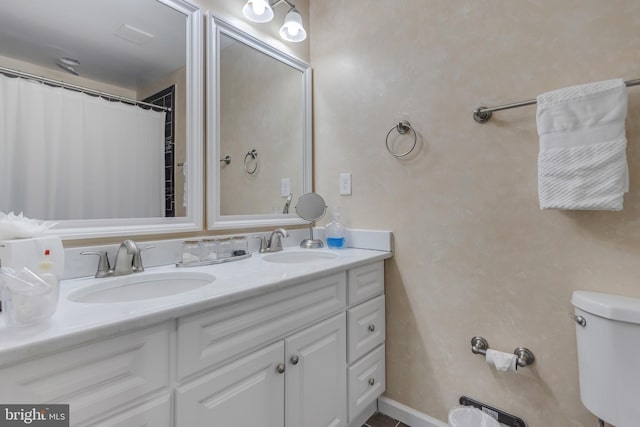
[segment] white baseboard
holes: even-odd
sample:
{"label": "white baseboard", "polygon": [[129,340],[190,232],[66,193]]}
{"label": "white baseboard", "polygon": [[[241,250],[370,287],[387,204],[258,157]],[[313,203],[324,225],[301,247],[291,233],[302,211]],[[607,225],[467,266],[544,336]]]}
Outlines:
{"label": "white baseboard", "polygon": [[434,418],[430,416],[415,410],[394,400],[384,397],[380,397],[378,400],[378,408],[379,412],[383,413],[411,427],[448,427],[448,424]]}

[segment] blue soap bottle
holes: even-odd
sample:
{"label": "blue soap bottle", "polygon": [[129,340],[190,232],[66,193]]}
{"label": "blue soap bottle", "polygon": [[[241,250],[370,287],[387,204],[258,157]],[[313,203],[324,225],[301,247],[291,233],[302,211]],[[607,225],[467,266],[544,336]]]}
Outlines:
{"label": "blue soap bottle", "polygon": [[336,249],[340,249],[345,247],[345,227],[339,222],[340,216],[340,209],[336,206],[332,211],[332,220],[325,228],[326,239],[328,248]]}

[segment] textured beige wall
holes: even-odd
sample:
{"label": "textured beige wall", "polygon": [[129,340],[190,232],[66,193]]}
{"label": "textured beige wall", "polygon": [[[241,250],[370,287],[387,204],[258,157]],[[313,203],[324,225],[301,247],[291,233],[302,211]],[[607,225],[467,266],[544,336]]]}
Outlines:
{"label": "textured beige wall", "polygon": [[[608,78],[640,79],[639,50],[640,1],[634,0],[599,1],[561,0],[513,1],[373,0],[311,1],[311,57],[314,70],[314,142],[315,188],[332,205],[341,204],[345,221],[351,227],[389,229],[394,231],[395,257],[386,267],[387,303],[387,396],[443,420],[460,395],[470,396],[523,417],[531,427],[594,426],[595,418],[580,404],[574,326],[568,315],[572,290],[583,289],[640,296],[640,161],[640,88],[630,88],[627,128],[631,191],[621,213],[540,211],[537,204],[537,138],[534,106],[500,112],[485,126],[472,121],[473,108],[529,99],[546,90]],[[509,351],[520,345],[529,347],[537,356],[537,364],[514,375],[491,371],[482,358],[470,352],[470,338],[483,335],[494,349]],[[384,136],[398,118],[407,117],[422,136],[418,154],[400,162],[386,152]],[[339,172],[353,173],[353,196],[343,198],[338,195]]]}

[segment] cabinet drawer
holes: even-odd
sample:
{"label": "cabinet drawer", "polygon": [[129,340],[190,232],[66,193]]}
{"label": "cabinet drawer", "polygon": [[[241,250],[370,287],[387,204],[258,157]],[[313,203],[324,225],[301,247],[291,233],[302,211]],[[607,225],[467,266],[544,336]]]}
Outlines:
{"label": "cabinet drawer", "polygon": [[353,420],[362,411],[385,391],[386,386],[385,377],[385,346],[382,345],[358,362],[349,368],[349,421]]}
{"label": "cabinet drawer", "polygon": [[345,308],[346,304],[346,273],[343,272],[307,283],[198,314],[179,319],[178,324],[178,376],[180,380],[192,374],[227,360],[231,357],[262,346],[280,338],[289,333]]}
{"label": "cabinet drawer", "polygon": [[384,262],[380,261],[373,264],[367,265],[349,270],[348,275],[348,304],[351,305],[359,303],[384,292]]}
{"label": "cabinet drawer", "polygon": [[161,326],[87,345],[77,347],[51,355],[0,369],[2,384],[0,388],[0,401],[4,403],[55,403],[70,404],[70,417],[73,426],[82,425],[140,397],[169,386],[169,323]]}
{"label": "cabinet drawer", "polygon": [[354,362],[385,341],[385,297],[382,295],[374,299],[351,308],[347,311],[348,331],[348,360],[350,364]]}
{"label": "cabinet drawer", "polygon": [[[224,365],[194,380],[176,388],[175,397],[176,427],[221,427],[284,426],[285,387],[284,362],[284,341],[280,341]],[[284,370],[278,370],[279,364]]]}

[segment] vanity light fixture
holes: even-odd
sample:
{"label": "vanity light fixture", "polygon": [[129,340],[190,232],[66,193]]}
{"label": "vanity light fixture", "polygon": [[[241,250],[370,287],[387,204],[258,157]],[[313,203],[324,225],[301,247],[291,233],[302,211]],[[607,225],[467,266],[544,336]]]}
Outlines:
{"label": "vanity light fixture", "polygon": [[244,16],[248,19],[254,22],[263,23],[269,22],[273,19],[274,15],[273,9],[268,0],[248,0],[242,10]]}
{"label": "vanity light fixture", "polygon": [[284,40],[292,42],[300,42],[306,39],[306,32],[302,24],[302,20],[300,15],[298,11],[293,6],[287,14],[283,25],[280,30],[280,35]]}
{"label": "vanity light fixture", "polygon": [[300,42],[306,39],[307,34],[302,24],[302,20],[300,15],[293,4],[287,0],[248,0],[242,10],[244,16],[248,19],[254,22],[263,23],[270,22],[274,16],[273,8],[281,3],[287,4],[290,8],[286,16],[283,24],[279,31],[281,38],[287,41],[294,42]]}

